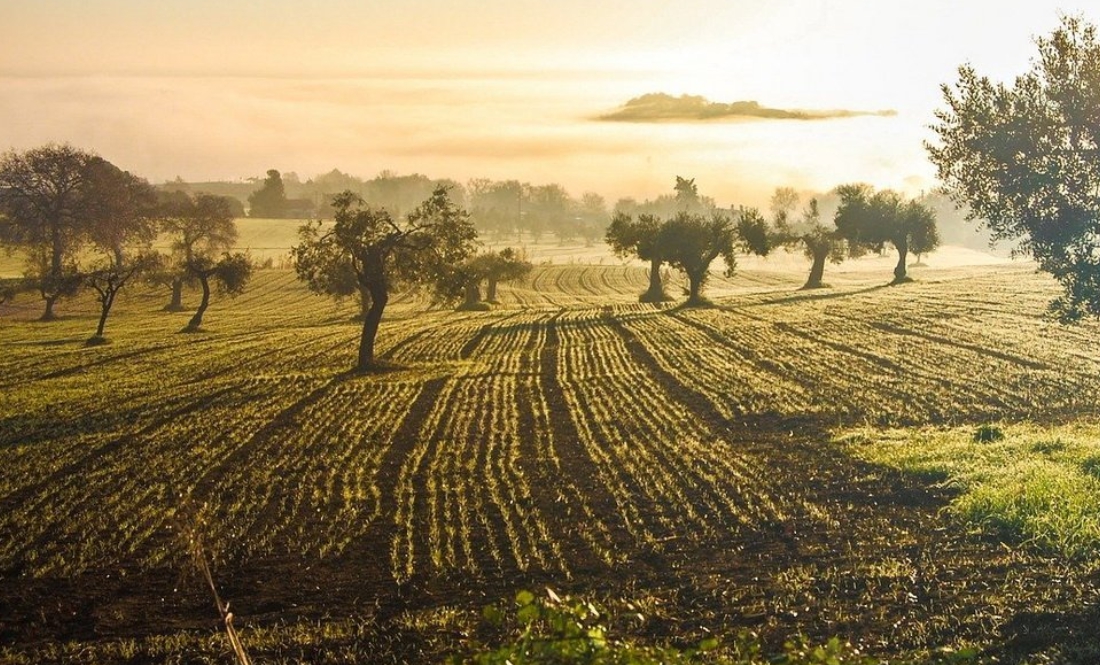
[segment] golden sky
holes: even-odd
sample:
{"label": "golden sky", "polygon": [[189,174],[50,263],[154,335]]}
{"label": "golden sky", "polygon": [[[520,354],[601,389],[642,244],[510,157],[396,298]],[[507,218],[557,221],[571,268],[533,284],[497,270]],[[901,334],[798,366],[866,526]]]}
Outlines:
{"label": "golden sky", "polygon": [[[478,176],[562,183],[575,194],[592,189],[613,200],[620,196],[648,197],[669,190],[676,174],[693,178],[721,203],[760,203],[776,185],[823,189],[852,180],[914,190],[935,185],[922,149],[942,83],[953,80],[957,65],[971,61],[980,72],[1005,80],[1024,70],[1034,52],[1033,37],[1051,32],[1062,11],[1100,21],[1100,2],[881,1],[581,0],[329,0],[325,2],[166,0],[0,0],[0,148],[23,149],[49,141],[67,141],[98,152],[122,167],[152,179],[242,179],[275,168],[308,177],[335,168],[365,177],[384,169],[464,180]],[[752,100],[781,109],[897,110],[897,116],[812,121],[762,120],[709,123],[610,123],[591,120],[638,95],[654,92],[701,95],[720,102]]]}

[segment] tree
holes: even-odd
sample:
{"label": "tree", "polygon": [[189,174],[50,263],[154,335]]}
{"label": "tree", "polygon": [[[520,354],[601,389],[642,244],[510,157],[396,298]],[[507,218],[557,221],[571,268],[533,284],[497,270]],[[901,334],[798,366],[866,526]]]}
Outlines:
{"label": "tree", "polygon": [[14,278],[0,278],[0,305],[4,305],[14,299],[19,292],[25,289],[25,280]]}
{"label": "tree", "polygon": [[716,211],[707,216],[697,213],[681,212],[661,225],[658,238],[661,256],[673,267],[683,271],[689,280],[689,295],[685,305],[696,306],[706,304],[700,293],[710,274],[710,266],[719,255],[724,258],[726,266],[725,276],[732,276],[737,268],[736,253],[742,249],[763,255],[768,251],[765,219],[754,209],[741,209],[736,223],[725,213]]}
{"label": "tree", "polygon": [[674,187],[676,201],[678,208],[682,211],[696,211],[702,204],[694,178],[688,180],[676,175],[676,183]]}
{"label": "tree", "polygon": [[812,198],[803,212],[800,220],[792,221],[790,215],[797,206],[799,201],[798,195],[793,188],[782,187],[776,189],[771,201],[771,208],[774,218],[774,229],[769,240],[772,246],[800,246],[811,263],[810,273],[802,289],[824,288],[823,277],[826,262],[840,263],[844,260],[847,246],[835,228],[830,228],[821,222],[821,215],[817,198]]}
{"label": "tree", "polygon": [[803,215],[801,226],[797,234],[803,245],[805,254],[811,261],[811,269],[807,280],[802,289],[824,288],[823,277],[826,261],[840,264],[846,256],[846,243],[838,234],[835,228],[831,229],[821,223],[817,199],[811,200]]}
{"label": "tree", "polygon": [[323,229],[316,222],[317,231],[302,233],[303,242],[293,249],[298,277],[310,283],[328,269],[324,262],[335,259],[348,261],[355,275],[358,288],[370,295],[371,305],[364,319],[356,369],[363,372],[375,366],[374,346],[379,326],[392,287],[401,283],[412,285],[438,283],[441,272],[459,264],[473,252],[476,234],[466,212],[452,202],[445,187],[440,186],[424,201],[407,215],[403,222],[396,221],[387,210],[368,207],[360,196],[349,191],[336,196],[333,201],[335,222],[330,228]]}
{"label": "tree", "polygon": [[286,215],[287,203],[287,198],[279,170],[272,169],[267,171],[267,176],[260,189],[252,193],[249,197],[249,216],[257,218],[282,218]]}
{"label": "tree", "polygon": [[181,294],[184,281],[198,282],[202,290],[202,298],[199,306],[184,331],[199,330],[208,307],[213,285],[232,296],[241,292],[251,276],[252,267],[250,259],[242,253],[228,254],[237,237],[237,232],[230,206],[224,197],[203,194],[193,197],[184,193],[176,193],[162,201],[163,229],[171,237],[174,256],[173,278],[173,300],[167,309],[176,310],[182,309]]}
{"label": "tree", "polygon": [[789,221],[790,214],[797,208],[799,201],[799,196],[796,190],[790,187],[777,187],[770,201],[770,207],[773,217],[779,225]]}
{"label": "tree", "polygon": [[77,265],[78,254],[87,237],[92,209],[96,204],[92,173],[96,165],[103,163],[101,158],[68,145],[49,144],[20,153],[11,150],[0,159],[0,209],[8,220],[3,226],[4,241],[23,248],[27,252],[28,281],[40,294],[46,305],[41,320],[46,321],[56,319],[54,304],[62,297],[73,295],[79,288],[81,279]]}
{"label": "tree", "polygon": [[585,246],[590,246],[605,232],[609,218],[605,199],[596,192],[585,192],[582,196],[579,206],[579,213],[580,233],[585,242]]}
{"label": "tree", "polygon": [[172,287],[171,302],[165,307],[165,311],[183,311],[182,293],[185,283],[194,279],[187,268],[196,256],[216,256],[229,250],[237,239],[237,233],[230,207],[223,197],[205,194],[195,196],[182,192],[161,193],[160,206],[162,229],[171,241],[173,258],[165,278]]}
{"label": "tree", "polygon": [[638,214],[637,219],[626,213],[618,212],[613,217],[606,233],[605,240],[615,254],[621,258],[635,256],[641,260],[650,262],[649,277],[649,287],[639,298],[641,302],[662,302],[670,299],[664,290],[660,269],[665,260],[660,251],[659,236],[662,221],[655,215],[646,213]]}
{"label": "tree", "polygon": [[[442,301],[463,299],[460,309],[475,310],[487,308],[486,302],[491,303],[497,302],[497,290],[499,283],[523,278],[533,269],[533,265],[526,259],[522,252],[509,247],[496,252],[487,252],[470,257],[452,269],[441,273],[441,280],[436,286],[437,295]],[[485,302],[481,300],[481,283],[486,282]]]}
{"label": "tree", "polygon": [[497,252],[489,254],[488,262],[485,278],[487,282],[486,295],[486,301],[497,303],[497,288],[499,283],[523,279],[530,273],[533,268],[532,262],[528,261],[523,251],[508,247]]}
{"label": "tree", "polygon": [[521,231],[521,221],[525,214],[524,202],[530,191],[530,186],[516,181],[495,182],[487,179],[473,179],[466,183],[470,201],[470,215],[472,220],[479,229],[492,233],[495,237],[500,238]]}
{"label": "tree", "polygon": [[94,265],[84,275],[85,283],[94,291],[101,310],[95,334],[86,341],[89,346],[106,343],[105,326],[110,312],[119,293],[133,277],[147,271],[155,270],[162,265],[163,256],[154,252],[147,252],[119,260],[109,256]]}
{"label": "tree", "polygon": [[127,250],[134,249],[147,249],[158,233],[157,197],[156,190],[144,179],[133,175],[104,160],[100,160],[93,163],[90,169],[89,182],[96,196],[88,202],[88,238],[96,248],[108,254],[115,265],[121,266],[125,263]]}
{"label": "tree", "polygon": [[453,266],[449,266],[438,271],[434,289],[433,302],[438,304],[460,301],[457,309],[465,311],[488,311],[491,305],[482,301],[481,286],[489,269],[491,258],[487,253],[466,258],[467,259]]}
{"label": "tree", "polygon": [[935,232],[935,212],[915,199],[907,201],[897,193],[891,190],[874,191],[868,184],[851,184],[838,187],[837,192],[841,200],[834,219],[839,236],[846,240],[851,247],[882,251],[886,244],[890,244],[898,251],[898,261],[895,268],[893,284],[899,284],[909,280],[907,273],[907,256],[914,238],[919,239],[921,248],[930,252],[938,243],[938,236]]}
{"label": "tree", "polygon": [[119,292],[135,275],[160,268],[163,258],[150,250],[150,245],[157,233],[157,198],[154,188],[146,181],[120,169],[103,160],[93,165],[90,179],[97,194],[90,208],[88,235],[92,244],[104,255],[87,269],[81,271],[85,284],[95,291],[101,310],[96,332],[88,341],[89,346],[107,342],[104,334],[107,319]]}
{"label": "tree", "polygon": [[921,257],[937,249],[941,245],[941,240],[938,228],[936,224],[922,224],[916,226],[910,236],[909,241],[909,251],[916,257],[916,265],[921,263]]}
{"label": "tree", "polygon": [[196,256],[187,266],[187,271],[201,284],[202,296],[199,306],[187,325],[182,332],[194,332],[200,330],[210,300],[213,282],[220,292],[230,295],[236,295],[242,293],[250,278],[253,270],[252,260],[245,254],[241,253],[225,254],[217,260],[209,256]]}
{"label": "tree", "polygon": [[967,65],[960,67],[955,86],[941,86],[946,108],[936,111],[938,143],[925,145],[942,183],[955,202],[969,207],[968,220],[981,219],[996,239],[1018,239],[1020,251],[1033,254],[1042,269],[1054,276],[1063,287],[1063,295],[1051,303],[1051,309],[1064,321],[1076,321],[1087,315],[1100,316],[1100,127],[1096,114],[1100,106],[1100,48],[1096,27],[1076,17],[1066,17],[1050,36],[1037,39],[1038,59],[1010,86],[989,80]]}

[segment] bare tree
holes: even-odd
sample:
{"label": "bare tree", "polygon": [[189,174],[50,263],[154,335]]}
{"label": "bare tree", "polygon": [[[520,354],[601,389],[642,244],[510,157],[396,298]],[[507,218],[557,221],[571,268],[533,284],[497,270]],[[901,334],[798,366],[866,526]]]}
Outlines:
{"label": "bare tree", "polygon": [[74,294],[82,282],[77,266],[78,253],[87,239],[89,223],[96,195],[93,190],[92,173],[94,166],[104,162],[99,157],[68,145],[51,144],[21,152],[10,151],[0,158],[0,208],[8,219],[3,228],[5,242],[22,248],[27,252],[27,281],[37,289],[46,304],[41,320],[48,321],[56,318],[55,305],[60,298]]}

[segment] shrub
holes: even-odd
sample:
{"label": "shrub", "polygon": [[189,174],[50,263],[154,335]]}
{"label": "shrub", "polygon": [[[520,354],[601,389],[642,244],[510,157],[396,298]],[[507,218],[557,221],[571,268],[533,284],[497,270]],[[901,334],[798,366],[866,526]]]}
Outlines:
{"label": "shrub", "polygon": [[1003,440],[1005,436],[1003,431],[1000,427],[990,424],[983,424],[976,429],[972,437],[974,442],[979,443],[988,443]]}

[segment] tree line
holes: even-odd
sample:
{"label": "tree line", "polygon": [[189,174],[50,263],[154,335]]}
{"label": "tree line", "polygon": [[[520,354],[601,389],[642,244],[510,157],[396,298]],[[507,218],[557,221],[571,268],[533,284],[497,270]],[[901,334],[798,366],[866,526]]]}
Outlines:
{"label": "tree line", "polygon": [[487,178],[472,178],[464,184],[450,179],[434,179],[421,174],[400,175],[386,170],[367,180],[334,170],[302,182],[295,172],[284,174],[272,168],[263,178],[244,183],[209,182],[191,184],[179,179],[163,184],[162,189],[174,191],[208,191],[230,197],[241,217],[288,219],[334,219],[336,196],[350,191],[363,199],[367,204],[386,209],[398,216],[406,214],[428,198],[438,186],[448,189],[450,199],[469,212],[471,222],[481,235],[496,241],[504,241],[525,235],[537,242],[552,234],[559,242],[581,241],[592,245],[600,240],[607,226],[608,208],[606,200],[596,192],[585,192],[577,199],[559,184],[533,184],[516,180],[495,181]]}
{"label": "tree line", "polygon": [[822,288],[826,261],[838,262],[872,251],[882,253],[889,244],[899,253],[892,284],[908,282],[907,261],[909,253],[926,254],[939,246],[935,211],[917,199],[908,200],[893,190],[876,191],[867,184],[840,185],[831,193],[839,201],[830,226],[822,220],[818,200],[812,197],[797,219],[794,215],[800,196],[791,188],[778,188],[771,199],[771,221],[757,209],[743,207],[720,210],[709,197],[701,196],[693,179],[677,176],[673,194],[640,204],[630,199],[619,204],[608,228],[605,241],[620,258],[635,257],[649,263],[649,288],[639,297],[644,303],[670,300],[662,281],[662,266],[667,265],[683,272],[689,282],[687,306],[704,304],[701,292],[715,258],[723,257],[727,276],[733,276],[738,252],[765,256],[777,248],[801,248],[812,262],[805,289]]}

